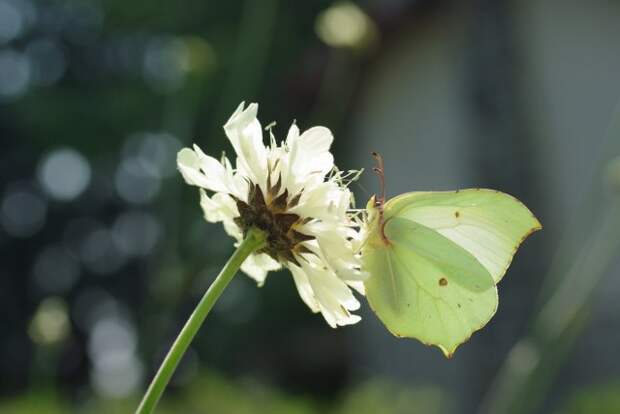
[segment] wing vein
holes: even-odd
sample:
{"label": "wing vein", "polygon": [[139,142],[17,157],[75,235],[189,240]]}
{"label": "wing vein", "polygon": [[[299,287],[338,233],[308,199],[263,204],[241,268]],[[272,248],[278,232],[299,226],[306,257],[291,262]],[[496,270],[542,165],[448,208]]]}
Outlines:
{"label": "wing vein", "polygon": [[393,267],[389,250],[386,249],[386,256],[390,277],[390,281],[391,281],[394,298],[394,303],[397,304],[398,302],[398,295],[396,285],[396,281],[394,273]]}

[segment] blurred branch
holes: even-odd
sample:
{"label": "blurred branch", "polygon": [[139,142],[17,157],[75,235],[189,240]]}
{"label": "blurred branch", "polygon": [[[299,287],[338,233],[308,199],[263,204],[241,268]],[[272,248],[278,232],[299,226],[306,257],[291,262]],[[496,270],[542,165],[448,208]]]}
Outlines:
{"label": "blurred branch", "polygon": [[353,104],[353,99],[356,92],[356,88],[362,75],[361,63],[357,57],[347,50],[331,49],[329,53],[315,102],[308,118],[309,119],[320,124],[330,125],[330,129],[340,129]]}
{"label": "blurred branch", "polygon": [[539,308],[542,308],[544,303],[553,293],[557,286],[561,283],[566,270],[571,266],[573,260],[578,254],[583,245],[584,237],[590,230],[592,223],[591,219],[599,216],[604,199],[608,190],[605,174],[605,169],[620,152],[620,100],[612,114],[612,119],[605,133],[606,139],[600,148],[599,173],[594,175],[587,192],[583,196],[579,207],[572,218],[566,221],[571,223],[561,240],[554,256],[548,274],[544,280],[538,300]]}
{"label": "blurred branch", "polygon": [[574,222],[567,226],[566,235],[556,254],[552,267],[546,278],[546,299],[531,323],[529,333],[514,345],[492,384],[479,410],[479,414],[506,413],[534,413],[543,402],[557,372],[569,354],[587,322],[595,291],[615,259],[620,246],[620,188],[613,188],[613,195],[606,194],[605,185],[609,183],[602,179],[613,156],[618,153],[620,129],[620,111],[616,110],[607,135],[606,147],[603,155],[601,174],[597,174]]}
{"label": "blurred branch", "polygon": [[273,34],[277,16],[278,0],[247,0],[244,5],[242,18],[239,26],[240,30],[237,41],[237,45],[232,64],[229,68],[223,87],[219,106],[216,112],[217,116],[213,118],[217,126],[216,131],[221,133],[221,126],[236,107],[243,100],[256,99],[265,70],[265,66],[271,45],[273,41]]}
{"label": "blurred branch", "polygon": [[[227,71],[226,79],[223,87],[219,106],[216,111],[216,116],[212,118],[215,123],[216,127],[212,128],[210,136],[223,136],[222,126],[241,100],[255,98],[258,91],[265,71],[265,66],[273,38],[273,33],[277,15],[278,0],[245,0],[242,16],[238,26],[239,30],[237,44],[232,63]],[[177,297],[179,299],[189,293],[196,279],[202,272],[184,273]],[[196,256],[192,257],[192,261],[199,268],[205,265],[205,255],[201,252]],[[208,136],[203,139],[210,139]]]}

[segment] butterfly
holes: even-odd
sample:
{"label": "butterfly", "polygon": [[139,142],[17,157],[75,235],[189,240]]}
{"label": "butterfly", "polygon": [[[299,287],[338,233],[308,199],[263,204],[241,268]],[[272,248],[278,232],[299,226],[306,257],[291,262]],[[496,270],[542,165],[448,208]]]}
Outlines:
{"label": "butterfly", "polygon": [[399,337],[415,338],[426,344],[439,347],[447,357],[451,357],[459,345],[467,341],[474,332],[485,326],[496,312],[498,305],[497,285],[505,274],[519,246],[532,233],[542,228],[540,222],[526,206],[514,197],[500,191],[477,188],[452,191],[405,193],[385,201],[384,168],[382,156],[372,153],[379,163],[375,169],[381,180],[381,195],[372,197],[366,206],[365,240],[361,249],[362,267],[370,274],[364,283],[367,298],[371,308],[391,333]]}

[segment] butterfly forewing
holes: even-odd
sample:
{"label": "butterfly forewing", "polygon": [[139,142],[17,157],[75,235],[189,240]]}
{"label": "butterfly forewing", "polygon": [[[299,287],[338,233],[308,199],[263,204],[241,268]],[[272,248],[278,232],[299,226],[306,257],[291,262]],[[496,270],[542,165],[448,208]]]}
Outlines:
{"label": "butterfly forewing", "polygon": [[499,191],[484,189],[468,189],[450,192],[415,192],[403,194],[390,200],[385,207],[386,217],[398,217],[408,219],[433,229],[471,253],[492,275],[496,283],[500,281],[510,264],[519,246],[528,235],[542,228],[538,220],[525,205],[515,198]]}

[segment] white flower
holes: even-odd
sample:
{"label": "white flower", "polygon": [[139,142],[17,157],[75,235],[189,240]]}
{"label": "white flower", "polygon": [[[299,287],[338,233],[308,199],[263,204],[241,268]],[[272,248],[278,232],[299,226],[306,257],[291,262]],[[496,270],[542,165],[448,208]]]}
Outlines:
{"label": "white flower", "polygon": [[356,223],[349,214],[353,196],[345,183],[345,176],[335,168],[330,148],[334,137],[326,127],[314,127],[301,134],[296,125],[292,125],[284,142],[278,146],[270,133],[270,146],[264,145],[261,125],[256,118],[258,104],[252,104],[245,108],[243,102],[223,127],[237,155],[236,169],[224,155],[220,162],[205,154],[196,146],[180,150],[177,160],[179,169],[188,184],[200,187],[201,203],[206,220],[210,222],[222,222],[227,233],[240,242],[250,227],[258,227],[267,233],[267,246],[248,258],[240,268],[262,286],[268,272],[285,266],[290,270],[302,300],[315,312],[320,312],[331,327],[359,322],[360,317],[350,313],[360,307],[351,290],[351,286],[363,295],[363,280],[366,276],[360,269],[358,250],[360,239]]}

